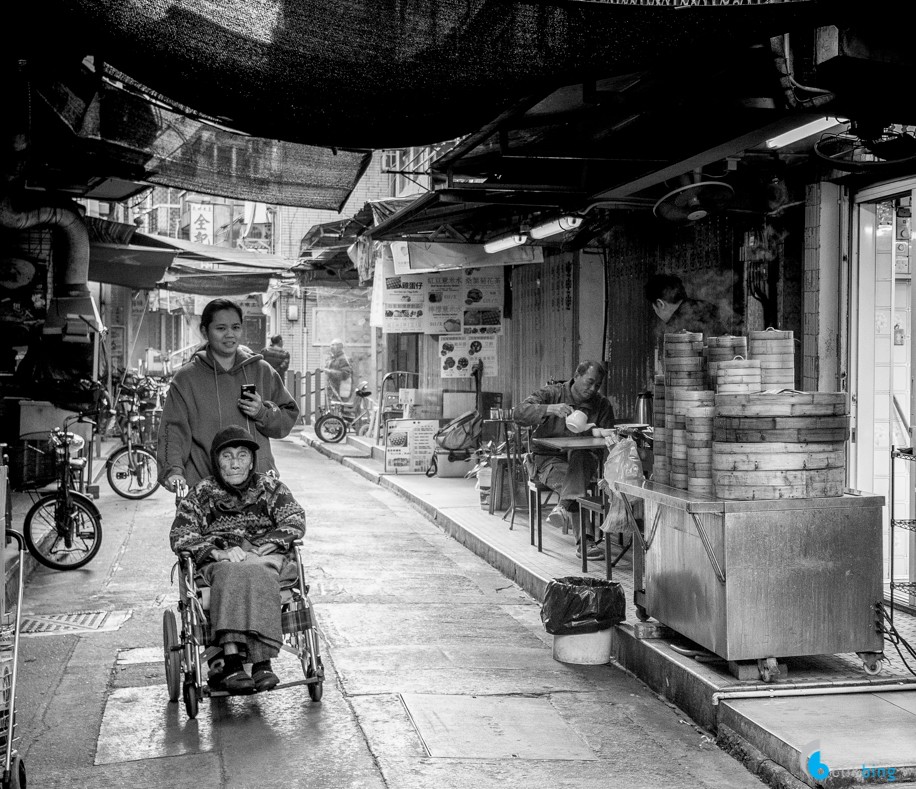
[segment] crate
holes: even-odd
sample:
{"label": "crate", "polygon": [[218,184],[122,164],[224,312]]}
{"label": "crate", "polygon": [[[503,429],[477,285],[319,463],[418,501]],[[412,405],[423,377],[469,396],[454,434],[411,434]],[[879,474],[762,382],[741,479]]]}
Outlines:
{"label": "crate", "polygon": [[37,488],[46,486],[54,483],[56,479],[55,462],[55,452],[48,438],[31,438],[20,439],[11,447],[10,468],[10,484],[13,489]]}

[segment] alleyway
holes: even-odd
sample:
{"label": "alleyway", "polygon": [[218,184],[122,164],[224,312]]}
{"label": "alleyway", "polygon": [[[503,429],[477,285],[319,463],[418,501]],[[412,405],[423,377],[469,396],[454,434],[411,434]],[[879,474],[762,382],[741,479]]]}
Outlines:
{"label": "alleyway", "polygon": [[[84,570],[60,574],[40,568],[30,577],[23,608],[31,621],[50,616],[62,626],[50,634],[24,637],[20,660],[19,731],[30,787],[360,787],[581,787],[751,787],[763,785],[682,714],[615,666],[583,667],[556,663],[539,617],[539,606],[520,588],[449,537],[404,500],[290,438],[274,449],[284,479],[308,511],[307,559],[328,674],[323,702],[313,705],[302,685],[255,697],[203,701],[197,721],[188,721],[182,705],[167,703],[161,644],[162,611],[177,599],[168,577],[173,559],[166,544],[173,498],[162,490],[146,501],[126,502],[103,486],[104,543],[100,555]],[[278,664],[281,680],[298,678],[299,664],[285,659]],[[79,612],[108,612],[108,616],[68,616]]]}

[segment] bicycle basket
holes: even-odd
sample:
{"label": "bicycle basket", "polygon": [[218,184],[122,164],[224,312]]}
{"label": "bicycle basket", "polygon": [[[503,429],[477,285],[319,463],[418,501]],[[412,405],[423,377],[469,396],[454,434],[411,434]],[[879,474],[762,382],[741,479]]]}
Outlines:
{"label": "bicycle basket", "polygon": [[38,438],[39,434],[35,434],[35,437],[21,438],[11,447],[10,465],[9,469],[11,486],[15,489],[43,487],[54,483],[56,479],[55,462],[55,451],[46,437]]}

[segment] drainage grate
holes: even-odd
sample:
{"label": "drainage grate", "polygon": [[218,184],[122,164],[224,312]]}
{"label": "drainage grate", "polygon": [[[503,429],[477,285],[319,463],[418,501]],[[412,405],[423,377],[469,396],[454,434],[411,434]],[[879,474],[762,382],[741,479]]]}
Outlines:
{"label": "drainage grate", "polygon": [[65,633],[83,633],[106,632],[118,630],[131,615],[131,611],[90,611],[61,614],[23,614],[20,631],[21,635],[55,635]]}

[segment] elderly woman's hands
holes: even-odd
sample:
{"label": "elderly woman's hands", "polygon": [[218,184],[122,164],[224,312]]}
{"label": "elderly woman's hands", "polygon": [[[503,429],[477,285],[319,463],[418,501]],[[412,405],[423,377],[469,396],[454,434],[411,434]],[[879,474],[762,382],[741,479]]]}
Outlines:
{"label": "elderly woman's hands", "polygon": [[225,550],[216,549],[211,552],[211,557],[216,561],[243,562],[246,558],[247,552],[238,546],[234,546]]}

